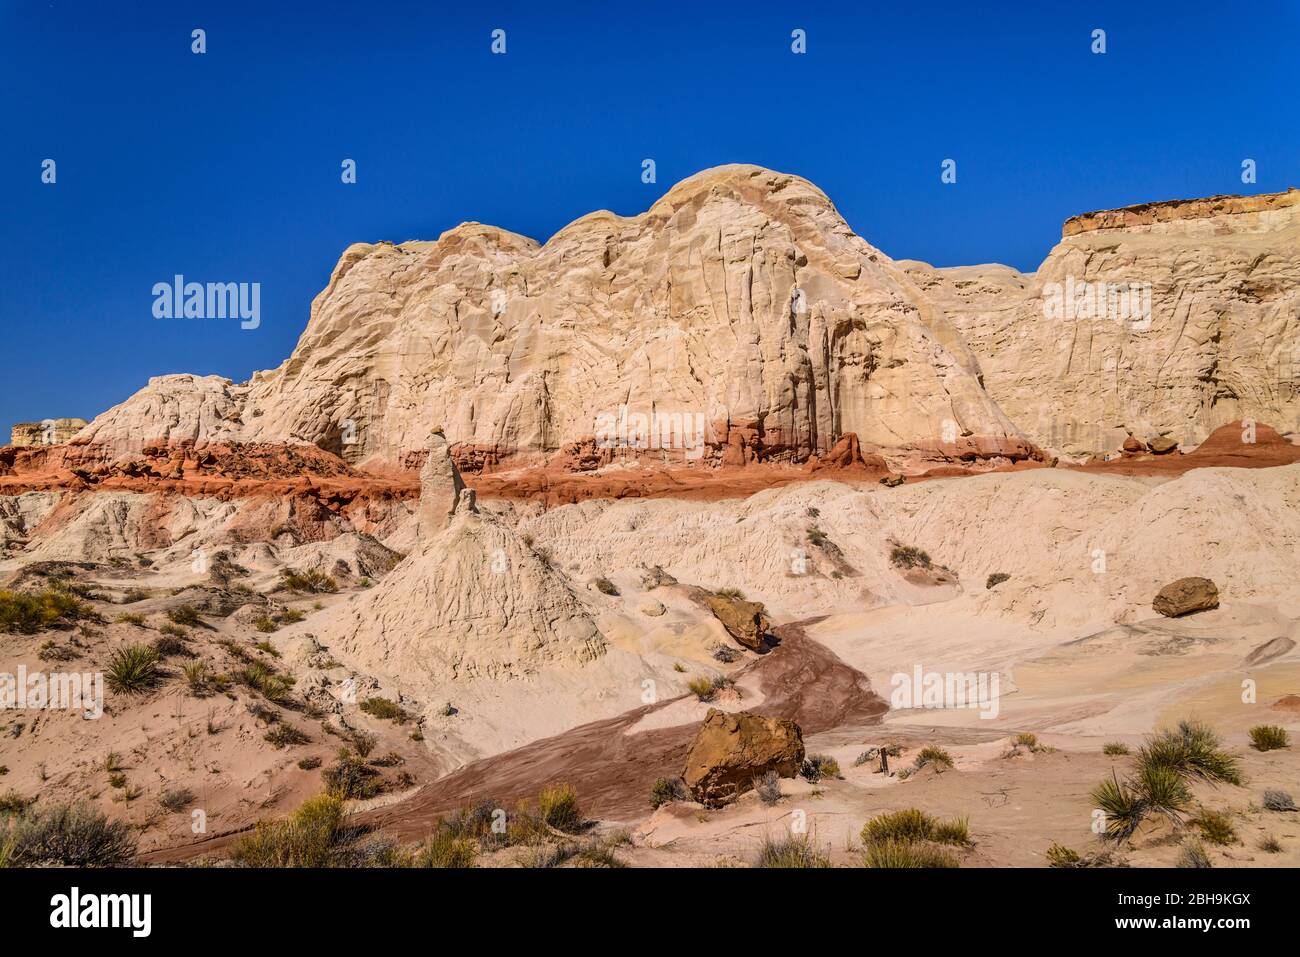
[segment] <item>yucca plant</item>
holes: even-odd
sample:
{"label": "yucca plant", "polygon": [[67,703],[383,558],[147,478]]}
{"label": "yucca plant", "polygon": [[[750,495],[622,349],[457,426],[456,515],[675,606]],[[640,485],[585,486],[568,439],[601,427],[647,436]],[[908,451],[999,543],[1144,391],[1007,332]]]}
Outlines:
{"label": "yucca plant", "polygon": [[1106,821],[1106,838],[1117,841],[1126,840],[1139,826],[1146,813],[1146,805],[1138,791],[1126,782],[1122,782],[1112,773],[1112,778],[1101,782],[1091,793],[1090,797],[1094,804],[1104,812]]}
{"label": "yucca plant", "polygon": [[134,644],[115,650],[111,656],[105,677],[110,688],[115,691],[128,694],[143,693],[157,681],[159,656],[157,650],[150,645]]}

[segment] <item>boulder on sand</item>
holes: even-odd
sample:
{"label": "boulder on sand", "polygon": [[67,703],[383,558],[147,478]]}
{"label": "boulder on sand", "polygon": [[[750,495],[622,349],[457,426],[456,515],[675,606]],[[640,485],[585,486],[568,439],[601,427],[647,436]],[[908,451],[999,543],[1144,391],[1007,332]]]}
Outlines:
{"label": "boulder on sand", "polygon": [[805,752],[800,727],[792,720],[763,717],[743,712],[733,714],[711,708],[689,748],[682,777],[695,800],[709,807],[722,806],[752,788],[753,779],[773,770],[782,777],[794,777],[802,764]]}
{"label": "boulder on sand", "polygon": [[771,622],[765,612],[765,606],[761,603],[723,597],[718,595],[707,595],[704,602],[723,625],[729,634],[743,647],[760,652],[764,646],[765,637],[771,626]]}
{"label": "boulder on sand", "polygon": [[1155,611],[1167,617],[1176,617],[1195,612],[1217,608],[1219,604],[1219,595],[1217,587],[1210,579],[1198,577],[1185,577],[1163,587],[1153,601],[1152,606]]}

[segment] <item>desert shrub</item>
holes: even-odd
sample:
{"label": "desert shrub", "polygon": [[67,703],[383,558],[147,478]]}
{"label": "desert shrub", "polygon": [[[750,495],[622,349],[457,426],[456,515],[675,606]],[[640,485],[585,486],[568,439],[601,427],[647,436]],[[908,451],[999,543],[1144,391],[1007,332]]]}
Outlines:
{"label": "desert shrub", "polygon": [[1184,841],[1176,866],[1180,868],[1211,868],[1213,865],[1203,844],[1199,839],[1192,838]]}
{"label": "desert shrub", "polygon": [[607,578],[600,577],[595,580],[595,587],[603,594],[610,596],[618,596],[620,593],[616,586]]}
{"label": "desert shrub", "polygon": [[719,589],[714,594],[725,599],[741,601],[745,600],[745,595],[740,589],[728,587]]}
{"label": "desert shrub", "polygon": [[159,654],[153,646],[141,644],[133,644],[114,651],[110,657],[106,672],[105,679],[111,689],[117,692],[132,694],[142,693],[155,684],[159,676],[158,666]]}
{"label": "desert shrub", "polygon": [[361,702],[359,706],[362,711],[377,718],[394,721],[399,723],[405,719],[405,714],[402,708],[395,702],[389,699],[381,697],[370,697]]}
{"label": "desert shrub", "polygon": [[456,869],[470,868],[474,867],[479,848],[474,840],[456,835],[450,830],[440,828],[432,834],[416,852],[413,861],[413,866],[421,868]]}
{"label": "desert shrub", "polygon": [[680,801],[687,801],[692,798],[684,782],[680,777],[666,778],[661,777],[652,785],[651,798],[651,806],[656,809],[665,804]]}
{"label": "desert shrub", "polygon": [[1274,835],[1267,835],[1260,841],[1259,848],[1266,853],[1280,853],[1282,850],[1282,845]]}
{"label": "desert shrub", "polygon": [[51,639],[43,642],[38,650],[37,657],[42,661],[56,661],[60,662],[72,660],[78,657],[78,652]]}
{"label": "desert shrub", "polygon": [[201,624],[202,620],[198,611],[193,605],[185,604],[167,611],[167,616],[171,622],[177,625],[194,627]]}
{"label": "desert shrub", "polygon": [[1219,739],[1212,729],[1199,721],[1183,720],[1175,730],[1168,730],[1151,737],[1139,751],[1137,762],[1139,772],[1144,768],[1154,766],[1169,767],[1184,776],[1197,776],[1212,782],[1224,782],[1239,785],[1244,781],[1237,760],[1219,747]]}
{"label": "desert shrub", "polygon": [[231,858],[244,866],[269,868],[326,867],[334,863],[339,848],[347,836],[343,828],[344,810],[340,797],[327,794],[308,799],[284,821],[259,822],[253,832],[238,840]]}
{"label": "desert shrub", "polygon": [[116,617],[115,622],[123,624],[128,624],[137,627],[146,627],[146,620],[143,615],[136,613],[121,613]]}
{"label": "desert shrub", "polygon": [[50,586],[35,594],[28,594],[11,591],[0,591],[0,632],[33,634],[57,624],[96,617],[92,609],[64,588]]}
{"label": "desert shrub", "polygon": [[31,802],[24,798],[16,791],[12,789],[0,795],[0,816],[7,816],[17,814],[26,809]]}
{"label": "desert shrub", "polygon": [[842,775],[840,767],[835,759],[823,754],[815,754],[806,757],[802,763],[799,774],[811,783],[815,783],[824,778],[838,778]]}
{"label": "desert shrub", "polygon": [[316,756],[300,759],[296,765],[303,770],[313,770],[320,767],[322,763],[321,757]]}
{"label": "desert shrub", "polygon": [[1082,858],[1077,852],[1070,848],[1055,842],[1047,850],[1046,857],[1051,867],[1065,868],[1076,867],[1081,864]]}
{"label": "desert shrub", "polygon": [[697,697],[700,701],[705,702],[713,700],[716,696],[717,690],[713,681],[706,677],[697,677],[691,679],[688,683],[688,690]]}
{"label": "desert shrub", "polygon": [[271,633],[277,630],[278,626],[274,619],[267,615],[263,614],[254,618],[252,623],[255,630],[263,634]]}
{"label": "desert shrub", "polygon": [[1272,725],[1260,725],[1250,728],[1249,733],[1252,747],[1261,752],[1290,747],[1289,733],[1283,727]]}
{"label": "desert shrub", "polygon": [[827,868],[831,866],[828,856],[814,845],[808,834],[776,836],[765,835],[760,846],[758,857],[755,866],[761,868]]}
{"label": "desert shrub", "polygon": [[1039,749],[1039,743],[1035,734],[1028,732],[1021,732],[1016,735],[1013,740],[1016,746],[1022,746],[1032,751]]}
{"label": "desert shrub", "polygon": [[783,797],[780,775],[776,771],[770,770],[752,780],[752,785],[760,800],[766,806],[775,806]]}
{"label": "desert shrub", "polygon": [[358,730],[353,732],[348,736],[352,746],[362,758],[368,757],[373,750],[377,742],[376,736],[368,732]]}
{"label": "desert shrub", "polygon": [[743,657],[743,653],[737,649],[722,645],[718,645],[712,651],[712,657],[716,660],[722,663],[727,664],[733,663]]}
{"label": "desert shrub", "polygon": [[122,772],[114,772],[109,774],[108,781],[110,786],[115,789],[123,789],[127,787],[128,781],[126,774]]}
{"label": "desert shrub", "polygon": [[375,780],[378,773],[349,752],[343,751],[339,756],[336,762],[321,773],[327,794],[342,799],[368,799],[379,793],[379,782]]}
{"label": "desert shrub", "polygon": [[1001,583],[1009,580],[1010,576],[1005,573],[993,573],[988,576],[986,580],[986,590],[989,590]]}
{"label": "desert shrub", "polygon": [[1293,811],[1300,810],[1297,806],[1289,793],[1279,790],[1266,790],[1263,797],[1263,806],[1269,810],[1278,811]]}
{"label": "desert shrub", "polygon": [[1238,838],[1230,815],[1224,812],[1201,808],[1195,816],[1189,819],[1188,823],[1195,827],[1199,832],[1202,838],[1210,843],[1221,846],[1236,843]]}
{"label": "desert shrub", "polygon": [[541,818],[549,827],[568,833],[575,833],[580,830],[583,824],[583,816],[576,789],[565,782],[544,788],[538,796],[538,811]]}
{"label": "desert shrub", "polygon": [[1125,756],[1129,754],[1130,750],[1128,746],[1121,742],[1107,742],[1103,747],[1103,754],[1110,756]]}
{"label": "desert shrub", "polygon": [[945,821],[941,821],[916,808],[908,808],[899,811],[883,814],[867,821],[861,832],[861,840],[867,845],[890,841],[903,843],[921,841],[962,845],[970,843],[968,819],[963,817]]}
{"label": "desert shrub", "polygon": [[955,765],[951,756],[944,748],[933,745],[926,745],[918,754],[914,761],[914,768],[918,770],[929,765],[934,766],[937,771],[952,769]]}
{"label": "desert shrub", "polygon": [[829,539],[825,532],[815,525],[807,526],[806,533],[808,543],[817,547],[821,547],[825,545]]}
{"label": "desert shrub", "polygon": [[280,653],[269,640],[263,640],[254,643],[254,647],[260,651],[273,657],[277,658],[281,657]]}
{"label": "desert shrub", "polygon": [[50,805],[42,808],[27,808],[5,820],[0,820],[0,844],[8,848],[8,864],[15,866],[116,867],[129,865],[135,858],[135,845],[130,828],[125,822],[112,820],[86,803]]}
{"label": "desert shrub", "polygon": [[195,801],[195,794],[188,788],[179,786],[179,788],[163,790],[159,798],[159,804],[165,810],[171,813],[179,813]]}
{"label": "desert shrub", "polygon": [[280,588],[293,592],[318,593],[333,593],[338,591],[338,585],[334,578],[317,570],[309,570],[303,574],[291,569],[287,569],[282,572]]}
{"label": "desert shrub", "polygon": [[957,868],[959,864],[956,857],[943,849],[928,844],[908,841],[886,840],[865,846],[861,861],[866,868]]}
{"label": "desert shrub", "polygon": [[910,568],[918,567],[931,568],[931,558],[926,552],[914,546],[896,545],[892,548],[890,556],[891,562],[895,567]]}
{"label": "desert shrub", "polygon": [[296,746],[311,743],[310,737],[295,727],[286,723],[278,723],[263,736],[265,740],[278,750],[290,746]]}
{"label": "desert shrub", "polygon": [[179,639],[171,635],[160,634],[153,642],[152,646],[157,655],[161,658],[176,656],[188,656],[192,653],[186,645]]}
{"label": "desert shrub", "polygon": [[120,601],[121,604],[129,604],[141,601],[148,597],[148,593],[137,587],[127,588]]}
{"label": "desert shrub", "polygon": [[297,623],[305,619],[306,613],[298,609],[286,608],[279,614],[280,624],[292,624]]}
{"label": "desert shrub", "polygon": [[188,641],[190,637],[189,631],[175,624],[169,622],[164,624],[158,629],[160,634],[174,638],[183,641]]}

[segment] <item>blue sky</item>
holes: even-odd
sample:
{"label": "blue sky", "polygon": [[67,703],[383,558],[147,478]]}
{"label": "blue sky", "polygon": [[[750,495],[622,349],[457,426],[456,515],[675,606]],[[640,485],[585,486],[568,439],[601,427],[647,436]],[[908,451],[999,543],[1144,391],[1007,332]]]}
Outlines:
{"label": "blue sky", "polygon": [[[243,379],[289,354],[341,250],[354,241],[428,239],[466,219],[493,223],[542,240],[592,208],[638,213],[687,174],[725,162],[751,162],[806,176],[824,189],[856,231],[890,255],[948,265],[996,261],[1032,271],[1058,238],[1062,220],[1078,212],[1164,198],[1273,191],[1300,184],[1300,6],[1295,3],[915,3],[734,3],[556,4],[79,2],[0,2],[0,245],[4,266],[0,306],[0,442],[12,422],[68,415],[92,417],[161,373],[188,371]],[[178,272],[193,280],[261,282],[261,327],[242,331],[235,321],[155,320],[150,289]],[[342,159],[357,160],[357,184],[340,183]],[[207,53],[191,54],[191,30],[207,30]],[[940,183],[940,163],[957,160],[957,184]],[[494,28],[506,29],[507,55],[489,51]],[[1258,183],[1240,182],[1245,157],[1258,162]],[[657,183],[640,181],[644,158],[657,161]],[[41,163],[57,161],[56,184],[41,184]],[[792,54],[790,33],[807,33],[807,54]],[[1095,28],[1106,30],[1107,53],[1090,52]]]}

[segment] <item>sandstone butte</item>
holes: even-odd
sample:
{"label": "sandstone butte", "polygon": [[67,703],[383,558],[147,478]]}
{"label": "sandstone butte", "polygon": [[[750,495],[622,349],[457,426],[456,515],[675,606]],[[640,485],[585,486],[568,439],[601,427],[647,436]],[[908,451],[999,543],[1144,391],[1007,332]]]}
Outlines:
{"label": "sandstone butte", "polygon": [[[1073,217],[1035,274],[995,265],[946,268],[891,258],[854,233],[825,194],[801,177],[731,164],[684,179],[640,216],[597,211],[570,223],[544,244],[491,226],[466,222],[431,242],[356,244],[345,250],[288,360],[243,382],[184,374],[158,377],[55,448],[0,449],[0,481],[5,489],[159,487],[225,497],[296,489],[340,507],[358,496],[414,497],[431,433],[444,435],[457,468],[481,494],[573,502],[588,497],[742,495],[812,474],[939,475],[1118,458],[1127,438],[1192,450],[1218,428],[1241,421],[1276,427],[1269,435],[1294,436],[1300,409],[1300,333],[1295,305],[1300,281],[1300,192],[1153,203]],[[1150,286],[1150,327],[1108,319],[1046,319],[1043,289],[1066,282]],[[1286,441],[1267,454],[1291,461]]]}

